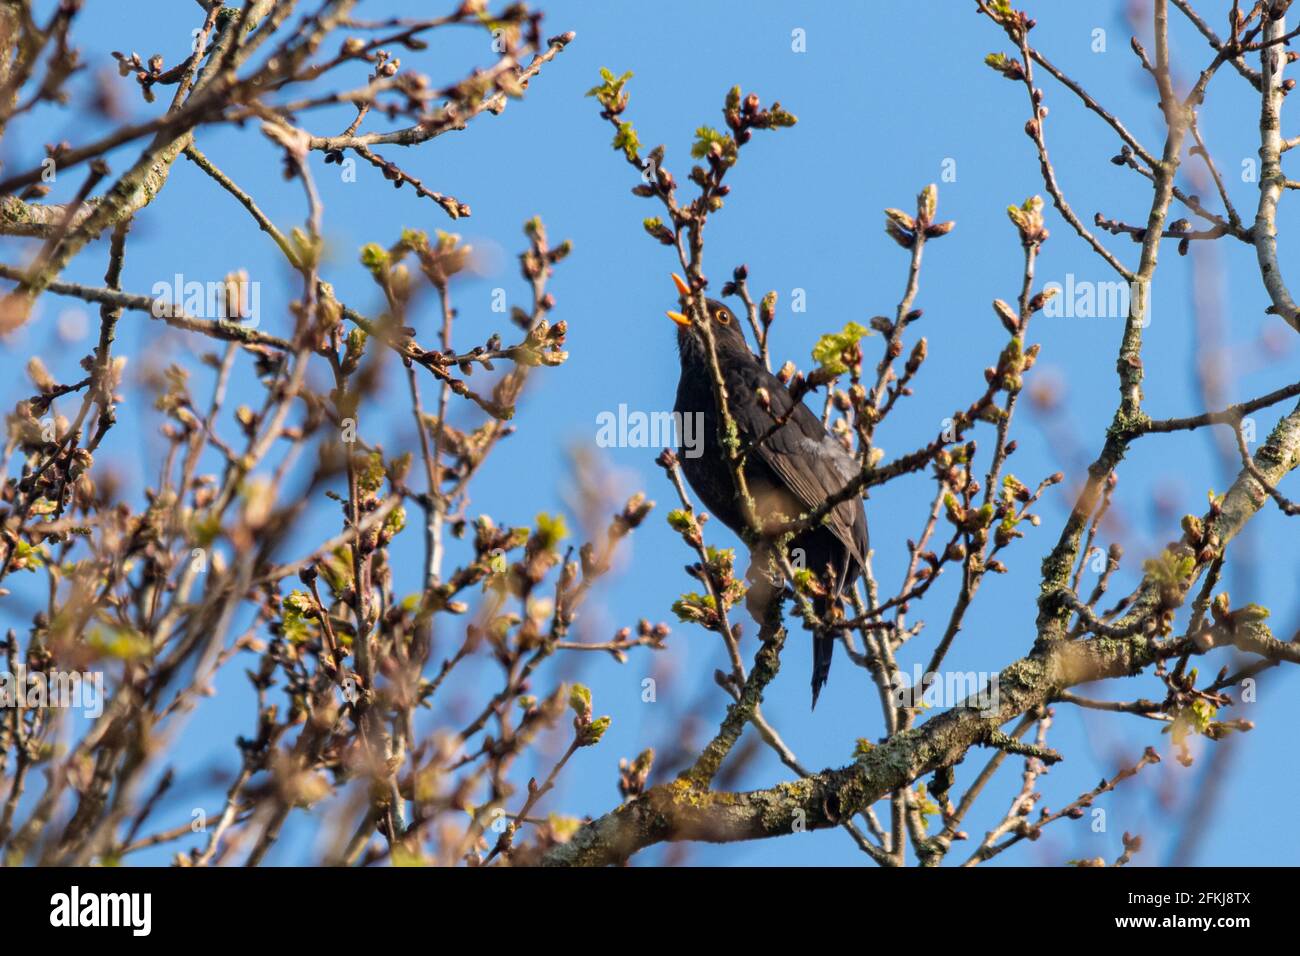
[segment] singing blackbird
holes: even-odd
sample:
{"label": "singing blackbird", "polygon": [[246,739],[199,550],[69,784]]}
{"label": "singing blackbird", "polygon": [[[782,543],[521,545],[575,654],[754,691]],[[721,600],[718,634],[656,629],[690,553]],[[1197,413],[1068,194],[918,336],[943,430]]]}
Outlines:
{"label": "singing blackbird", "polygon": [[[760,522],[780,514],[789,520],[813,509],[846,485],[858,471],[858,463],[825,429],[820,419],[776,378],[750,350],[734,314],[724,304],[708,298],[706,305],[729,406],[742,446],[765,434],[780,417],[786,422],[748,456],[743,473]],[[728,461],[718,437],[718,414],[707,344],[690,318],[681,312],[666,313],[676,323],[681,369],[674,410],[682,416],[703,413],[702,443],[694,450],[682,449],[679,462],[688,481],[707,511],[739,535],[745,524]],[[818,616],[824,619],[828,608],[837,604],[863,570],[869,545],[865,511],[860,497],[837,504],[822,525],[794,536],[787,549],[792,559],[821,577],[830,566],[835,590],[813,602]],[[770,577],[766,553],[751,553],[749,607],[758,609],[784,580]],[[812,707],[828,677],[835,640],[833,633],[814,637]],[[674,274],[679,293],[686,297],[690,289]],[[766,390],[767,407],[760,401],[759,388]]]}

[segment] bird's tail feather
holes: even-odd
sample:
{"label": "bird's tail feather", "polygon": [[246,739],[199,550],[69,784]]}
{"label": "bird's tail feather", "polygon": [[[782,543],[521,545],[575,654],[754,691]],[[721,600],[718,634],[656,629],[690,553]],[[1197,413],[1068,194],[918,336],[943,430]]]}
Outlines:
{"label": "bird's tail feather", "polygon": [[814,637],[813,653],[812,690],[812,708],[815,709],[820,692],[828,679],[835,643],[835,634]]}
{"label": "bird's tail feather", "polygon": [[[836,637],[835,632],[824,634],[818,634],[813,637],[812,707],[814,711],[821,691],[827,681],[831,665]],[[833,607],[838,607],[838,599],[834,603],[826,598],[814,599],[814,610],[819,619],[824,621],[828,619],[828,611]]]}

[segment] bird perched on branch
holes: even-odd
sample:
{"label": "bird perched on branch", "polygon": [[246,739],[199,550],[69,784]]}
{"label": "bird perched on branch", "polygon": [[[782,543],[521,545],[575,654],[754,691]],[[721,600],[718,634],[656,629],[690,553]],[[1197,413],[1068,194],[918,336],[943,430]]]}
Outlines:
{"label": "bird perched on branch", "polygon": [[[860,471],[857,461],[827,432],[820,419],[752,354],[734,314],[722,303],[708,298],[705,305],[730,412],[741,448],[750,448],[742,471],[760,528],[779,515],[788,521],[813,510],[843,488]],[[666,313],[676,324],[681,370],[674,410],[681,416],[703,414],[703,441],[698,455],[680,454],[681,470],[706,509],[744,539],[747,521],[735,486],[730,460],[718,437],[719,414],[707,342],[687,311]],[[786,550],[795,565],[804,567],[830,584],[824,596],[815,596],[812,603],[819,618],[826,621],[828,611],[839,612],[840,603],[864,568],[869,545],[865,511],[860,497],[836,504],[822,524],[794,535]],[[784,585],[784,575],[770,562],[772,545],[751,547],[749,609],[758,616],[775,589]],[[814,635],[812,702],[814,708],[830,669],[835,633]],[[684,306],[691,293],[685,281],[673,275]]]}

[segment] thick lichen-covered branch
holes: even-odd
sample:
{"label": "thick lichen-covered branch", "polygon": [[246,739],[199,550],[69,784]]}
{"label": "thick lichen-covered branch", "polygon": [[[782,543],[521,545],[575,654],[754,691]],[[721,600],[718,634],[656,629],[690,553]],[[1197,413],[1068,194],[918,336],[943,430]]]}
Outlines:
{"label": "thick lichen-covered branch", "polygon": [[[998,744],[1001,725],[1046,703],[1056,694],[1078,684],[1133,675],[1159,660],[1191,651],[1190,640],[1159,642],[1144,638],[1054,644],[1043,654],[1024,657],[998,674],[1000,706],[994,715],[988,717],[975,706],[960,706],[944,712],[919,727],[899,733],[863,754],[855,763],[757,791],[734,793],[699,789],[685,777],[654,788],[583,827],[566,843],[552,849],[543,862],[555,866],[616,865],[647,846],[667,841],[692,840],[721,843],[767,838],[834,826],[926,774],[959,763],[972,746]],[[1279,642],[1261,625],[1241,629],[1232,639],[1240,648],[1274,660],[1300,661],[1300,644]]]}

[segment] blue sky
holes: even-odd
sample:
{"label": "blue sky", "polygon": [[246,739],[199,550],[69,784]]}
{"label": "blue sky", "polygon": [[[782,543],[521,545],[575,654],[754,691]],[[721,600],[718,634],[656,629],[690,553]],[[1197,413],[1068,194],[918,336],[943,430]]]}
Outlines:
{"label": "blue sky", "polygon": [[[705,270],[717,288],[737,263],[748,263],[754,291],[780,291],[773,356],[806,365],[817,335],[894,310],[904,283],[908,256],[882,233],[883,207],[910,207],[922,186],[939,182],[939,215],[958,227],[927,248],[918,300],[930,354],[911,396],[882,427],[878,441],[891,456],[929,441],[947,415],[976,397],[1005,337],[988,303],[1018,293],[1022,254],[1005,208],[1043,190],[1029,138],[1025,92],[980,63],[1006,39],[969,4],[729,3],[556,0],[546,5],[548,34],[574,29],[578,37],[505,112],[416,150],[382,150],[432,187],[471,204],[474,215],[451,226],[438,208],[361,170],[354,184],[313,156],[332,257],[325,271],[341,298],[368,312],[378,304],[355,252],[366,242],[392,243],[402,227],[455,229],[484,253],[484,272],[456,288],[458,345],[512,331],[490,305],[494,288],[521,304],[527,291],[515,269],[523,220],[536,214],[576,248],[549,286],[569,327],[569,363],[533,376],[513,437],[500,448],[474,491],[473,510],[515,525],[564,506],[571,450],[600,453],[625,491],[643,489],[661,506],[634,538],[617,575],[586,608],[594,639],[643,617],[669,621],[671,600],[695,584],[680,571],[693,558],[662,520],[674,496],[650,449],[596,449],[597,416],[619,407],[671,409],[678,371],[670,323],[672,252],[644,236],[640,219],[653,214],[586,92],[601,66],[634,71],[629,114],[646,146],[665,143],[668,167],[685,183],[693,129],[721,123],[722,95],[734,83],[797,114],[796,128],[756,136],[729,177],[733,194],[708,228]],[[1156,418],[1199,413],[1192,280],[1218,276],[1214,293],[1238,375],[1227,398],[1236,402],[1295,380],[1294,333],[1269,315],[1251,249],[1223,239],[1200,260],[1163,246],[1145,352],[1147,410]],[[594,654],[543,673],[542,685],[579,673],[614,724],[600,746],[579,752],[545,809],[599,814],[617,803],[617,759],[673,738],[683,701],[707,700],[696,735],[702,743],[726,704],[711,675],[726,659],[714,636],[676,623],[666,653],[635,652],[623,666]],[[137,219],[128,248],[123,287],[141,293],[176,273],[206,281],[243,267],[262,284],[262,328],[286,331],[284,305],[295,293],[271,244],[240,208],[191,165],[180,159],[164,192]],[[1258,727],[1240,740],[1194,861],[1205,864],[1300,864],[1292,811],[1282,803],[1298,784],[1294,674],[1277,670],[1261,681],[1258,702],[1236,709]],[[1043,348],[1029,381],[1057,382],[1062,402],[1050,421],[1022,402],[1012,471],[1031,484],[1059,469],[1074,478],[1096,453],[1115,405],[1118,319],[1038,317],[1029,337]],[[1111,594],[1125,594],[1141,561],[1176,537],[1179,515],[1204,509],[1206,489],[1227,487],[1207,434],[1143,438],[1122,464],[1117,522],[1102,543],[1122,537],[1128,554]],[[1117,113],[1149,149],[1159,149],[1162,128],[1148,80],[1129,51],[1124,4],[1034,4],[1034,44]],[[1051,865],[1082,856],[1117,857],[1125,829],[1148,839],[1138,864],[1168,862],[1180,835],[1170,818],[1204,786],[1205,748],[1191,770],[1170,759],[1096,804],[1108,810],[1106,833],[1064,820],[1005,861]],[[884,733],[874,686],[840,654],[815,715],[807,711],[808,642],[796,631],[764,709],[807,767],[842,766],[857,739]],[[987,578],[946,666],[993,673],[1031,645],[1039,560],[1055,540],[1069,500],[1057,487],[1040,508],[1045,521],[1005,555],[1012,574]],[[1046,76],[1047,142],[1067,196],[1079,214],[1144,222],[1150,194],[1145,179],[1107,162],[1120,146],[1113,133]],[[1171,758],[1158,723],[1060,707],[1049,742],[1068,756],[1042,780],[1046,806],[1061,807],[1154,745]],[[155,824],[183,823],[192,806],[215,807],[238,757],[231,737],[251,728],[242,665],[231,666],[186,728],[178,762],[186,783]],[[182,58],[199,12],[195,4],[136,0],[127,6],[91,0],[79,26],[83,56],[93,68],[112,69],[111,49]],[[1255,600],[1272,608],[1279,637],[1296,630],[1297,536],[1270,506],[1235,547],[1243,569],[1227,580],[1235,606]],[[1242,180],[1243,163],[1256,154],[1258,106],[1241,77],[1224,68],[1211,86],[1201,128],[1244,218],[1252,218],[1257,186]],[[277,153],[252,129],[201,130],[197,143],[283,227],[303,221],[301,190],[279,179]],[[882,589],[896,586],[934,486],[919,475],[873,493],[867,507]],[[695,848],[690,861],[717,864],[861,864],[865,859],[841,832],[823,832],[746,845]],[[61,356],[51,370],[69,375],[89,343],[59,343],[51,320],[77,304],[45,297],[41,318],[3,347],[5,406],[28,394],[19,362],[33,351]],[[131,483],[157,480],[156,416],[137,390],[123,408],[107,456]],[[30,167],[47,141],[87,142],[97,131],[76,110],[45,110],[13,126],[2,147],[6,170]],[[1109,281],[1102,264],[1052,210],[1039,281]],[[455,29],[408,60],[441,83],[492,57],[482,33]],[[124,318],[117,353],[131,355],[135,373],[162,355],[201,349],[134,312]],[[929,658],[956,585],[943,579],[911,616],[931,625],[899,658],[904,669]],[[362,420],[362,429],[390,451],[413,447],[404,391]],[[1020,783],[1020,762],[1010,760],[965,827],[976,839],[1001,816]],[[1197,36],[1177,21],[1172,58],[1180,77],[1194,76],[1212,57]],[[313,847],[313,820],[299,813],[270,862],[296,863]],[[775,759],[762,753],[731,786],[756,788],[789,776]],[[420,540],[408,533],[399,559],[399,592],[418,588]],[[65,273],[70,280],[101,283],[106,247],[97,243]],[[465,698],[497,682],[492,664],[457,671]],[[306,530],[324,537],[336,530],[337,513],[323,500]],[[371,2],[358,15],[427,11],[430,4]],[[321,114],[303,122],[316,132],[341,130],[350,116]],[[0,606],[0,623],[23,627],[29,614],[10,599]],[[122,80],[123,101],[137,118],[155,112]],[[1127,697],[1162,695],[1149,675],[1126,684]],[[974,751],[958,773],[958,791],[985,762]],[[434,341],[434,313],[413,316],[422,341]],[[1107,235],[1107,245],[1131,264],[1139,247]],[[641,680],[654,673],[660,701],[642,703]],[[128,148],[109,157],[121,172],[137,154]],[[70,175],[50,198],[66,199],[79,181]],[[790,312],[793,290],[804,290],[807,312]],[[715,522],[711,543],[736,544]],[[793,30],[804,30],[806,52],[792,50]],[[1292,220],[1281,217],[1284,264]],[[1266,435],[1277,414],[1262,413],[1257,430]],[[27,248],[7,239],[6,262]],[[637,862],[664,860],[658,847]]]}

